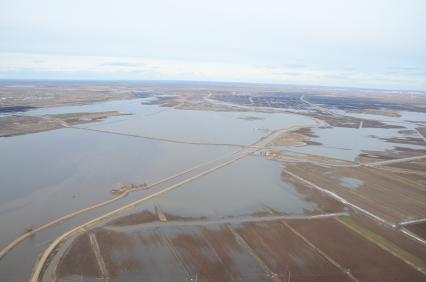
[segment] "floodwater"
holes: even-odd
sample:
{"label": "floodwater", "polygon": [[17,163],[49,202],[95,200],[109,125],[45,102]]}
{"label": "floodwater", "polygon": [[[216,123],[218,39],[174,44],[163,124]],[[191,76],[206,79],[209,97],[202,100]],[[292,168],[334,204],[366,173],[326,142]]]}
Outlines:
{"label": "floodwater", "polygon": [[[97,230],[98,244],[106,262],[107,267],[114,281],[139,281],[142,276],[145,281],[196,281],[197,277],[201,281],[209,280],[226,281],[265,281],[265,274],[254,257],[248,253],[240,243],[234,239],[227,229],[222,226],[211,226],[204,228],[187,226],[183,228],[178,227],[170,228],[166,227],[140,230],[129,232],[118,232],[108,233],[104,230]],[[70,258],[77,260],[78,258]],[[72,277],[64,277],[67,279]]]}
{"label": "floodwater", "polygon": [[426,113],[418,112],[400,111],[399,113],[400,117],[396,116],[395,117],[391,116],[377,115],[361,113],[355,113],[347,112],[340,110],[332,110],[336,113],[359,118],[375,120],[384,122],[387,124],[399,126],[403,126],[409,129],[414,129],[419,126],[423,124],[423,127],[426,120]]}
{"label": "floodwater", "polygon": [[314,211],[317,205],[304,199],[304,195],[299,193],[291,183],[281,178],[283,166],[277,162],[270,161],[256,156],[251,156],[240,160],[226,167],[194,181],[178,189],[154,199],[140,206],[137,210],[144,209],[154,211],[154,207],[160,208],[162,212],[175,216],[199,218],[220,218],[234,216],[247,216],[259,212],[265,212],[268,208],[282,213],[294,215],[301,215],[308,211]]}
{"label": "floodwater", "polygon": [[174,174],[194,165],[236,150],[225,147],[209,147],[159,142],[122,136],[105,134],[75,129],[61,129],[46,132],[0,139],[0,154],[2,158],[0,165],[0,185],[2,189],[2,196],[0,200],[0,226],[8,226],[7,230],[2,231],[0,241],[2,246],[14,236],[23,232],[28,225],[37,226],[50,220],[100,201],[111,198],[111,190],[125,184],[151,182]]}
{"label": "floodwater", "polygon": [[[36,227],[69,213],[111,198],[110,190],[125,184],[151,182],[169,176],[200,163],[236,151],[235,147],[180,144],[71,128],[65,128],[38,133],[4,138],[0,138],[0,184],[2,195],[0,199],[0,247],[4,246],[31,226]],[[141,105],[142,99],[111,101],[87,105],[37,109],[27,111],[24,115],[39,115],[81,112],[119,111],[130,115],[109,118],[103,121],[82,125],[89,128],[197,142],[251,144],[267,134],[272,130],[297,125],[311,125],[313,121],[306,117],[288,114],[240,113],[185,111],[159,107],[155,105]],[[229,214],[235,211],[249,212],[260,208],[263,204],[275,209],[296,212],[311,208],[311,204],[304,202],[291,186],[284,184],[280,181],[281,167],[271,162],[251,159],[236,164],[224,172],[219,171],[206,181],[198,180],[196,186],[191,185],[184,194],[175,193],[163,201],[168,201],[171,213],[176,212],[192,214],[197,213],[214,215]],[[23,281],[27,279],[37,254],[44,249],[47,243],[69,229],[136,198],[132,194],[118,203],[77,218],[30,238],[0,261],[0,275],[10,281]],[[201,202],[206,202],[209,197],[212,202],[204,207],[199,206]],[[250,170],[250,178],[235,178],[236,175],[247,175]],[[232,198],[241,198],[232,208]],[[222,209],[215,208],[225,198]],[[252,176],[261,171],[263,175],[258,176],[257,180]],[[201,190],[202,194],[190,194]],[[231,186],[225,184],[230,179]],[[247,116],[256,118],[247,120]]]}
{"label": "floodwater", "polygon": [[[29,225],[36,227],[69,213],[105,200],[112,198],[111,189],[130,183],[151,183],[157,180],[174,174],[202,162],[233,152],[235,148],[204,146],[196,146],[152,141],[115,135],[111,135],[74,129],[63,129],[40,133],[0,139],[0,154],[2,158],[0,165],[0,185],[2,192],[0,203],[0,246],[2,247],[24,232]],[[19,249],[20,253],[40,252],[48,241],[60,235],[65,229],[50,232],[40,237],[42,241],[31,239],[23,250]],[[19,264],[20,270],[10,273],[18,277],[8,277],[8,281],[23,281],[20,276],[25,269],[29,273],[33,260],[27,265]],[[101,214],[94,213],[90,216],[85,217],[66,225],[68,229]],[[14,255],[15,249],[8,256],[14,259],[6,269],[8,272],[20,259]],[[2,269],[4,258],[0,263],[0,273],[5,274]],[[128,196],[125,200],[130,201],[133,196]]]}
{"label": "floodwater", "polygon": [[[69,213],[111,198],[111,189],[128,184],[150,183],[177,173],[198,164],[237,151],[236,147],[181,144],[72,128],[66,128],[39,133],[5,138],[0,138],[0,187],[2,194],[0,201],[0,248],[21,234],[30,225],[36,227]],[[218,218],[250,215],[270,209],[290,215],[299,215],[316,210],[317,205],[309,200],[281,176],[283,168],[281,164],[254,156],[250,156],[149,201],[121,215],[133,213],[141,209],[153,210],[158,206],[166,214],[185,217],[195,217]],[[251,144],[275,130],[292,126],[315,125],[314,121],[304,116],[285,113],[225,112],[181,110],[141,104],[148,99],[111,101],[86,105],[36,109],[23,113],[27,115],[40,115],[85,112],[118,111],[129,115],[111,117],[101,121],[79,125],[84,128],[192,142]],[[17,247],[0,262],[0,277],[9,281],[25,281],[38,254],[50,241],[71,228],[130,202],[166,187],[213,166],[213,164],[197,170],[152,190],[134,193],[116,203],[76,218],[38,234]],[[383,129],[319,128],[312,131],[319,137],[312,139],[324,145],[293,148],[291,150],[353,161],[362,151],[381,151],[394,148],[396,144],[387,142],[381,138],[407,137],[396,129]],[[347,177],[339,180],[348,188],[355,189],[363,184]],[[406,125],[412,130],[415,124],[410,121],[388,121]],[[424,149],[426,146],[397,144],[401,147]],[[403,118],[417,121],[423,117],[403,116]]]}
{"label": "floodwater", "polygon": [[292,151],[318,155],[338,159],[352,161],[360,154],[366,151],[379,151],[392,150],[398,147],[416,149],[426,149],[426,146],[406,144],[388,142],[382,139],[397,137],[395,138],[405,138],[408,136],[398,132],[404,128],[389,129],[381,128],[362,128],[360,129],[337,127],[332,128],[317,128],[313,130],[313,133],[319,137],[312,138],[312,141],[319,142],[323,145],[319,146],[308,146],[291,148]]}
{"label": "floodwater", "polygon": [[306,116],[282,113],[235,112],[198,111],[194,110],[180,110],[161,107],[157,105],[142,104],[150,98],[141,99],[103,102],[89,105],[38,109],[27,111],[25,115],[39,115],[80,112],[119,111],[128,115],[111,117],[103,121],[89,124],[80,125],[80,127],[86,127],[94,129],[112,131],[120,133],[135,134],[144,136],[195,142],[249,144],[253,143],[273,130],[284,128],[294,125],[312,125],[316,123]]}
{"label": "floodwater", "polygon": [[340,184],[345,187],[356,190],[357,189],[363,185],[364,183],[363,181],[355,178],[349,177],[341,177],[340,180]]}
{"label": "floodwater", "polygon": [[[158,106],[144,105],[143,108],[147,107],[153,113],[149,115],[145,115],[139,112],[134,113],[135,116],[131,118],[125,116],[112,118],[108,121],[91,125],[90,128],[126,133],[142,135],[146,136],[195,142],[220,143],[249,144],[253,143],[273,130],[284,128],[294,125],[310,125],[315,123],[310,119],[302,116],[278,113],[273,114],[257,113],[216,112],[208,111],[197,111],[169,109],[159,108]],[[248,116],[254,119],[247,119]]]}

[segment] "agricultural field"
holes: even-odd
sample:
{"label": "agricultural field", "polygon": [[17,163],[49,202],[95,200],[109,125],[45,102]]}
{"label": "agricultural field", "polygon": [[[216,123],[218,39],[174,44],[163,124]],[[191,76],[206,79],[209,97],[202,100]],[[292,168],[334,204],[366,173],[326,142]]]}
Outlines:
{"label": "agricultural field", "polygon": [[409,92],[407,101],[385,90],[367,90],[286,86],[256,86],[248,84],[132,82],[22,82],[2,82],[0,89],[0,153],[5,161],[0,163],[0,182],[4,195],[0,201],[0,226],[5,227],[0,235],[0,274],[8,281],[149,281],[424,281],[426,277],[426,143],[424,133],[426,114],[426,96]]}

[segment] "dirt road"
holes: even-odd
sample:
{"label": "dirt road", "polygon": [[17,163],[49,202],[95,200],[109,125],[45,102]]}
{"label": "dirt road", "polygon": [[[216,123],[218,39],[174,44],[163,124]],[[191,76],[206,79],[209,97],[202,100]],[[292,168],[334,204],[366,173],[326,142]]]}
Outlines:
{"label": "dirt road", "polygon": [[250,223],[259,222],[280,221],[303,220],[312,220],[345,216],[349,216],[349,213],[345,212],[337,212],[335,213],[329,213],[314,215],[278,215],[257,217],[253,216],[248,217],[246,216],[228,218],[216,219],[209,219],[201,220],[197,219],[193,220],[181,220],[162,222],[151,222],[136,224],[121,226],[112,226],[110,225],[102,227],[105,229],[118,231],[127,230],[125,231],[134,230],[139,230],[142,228],[148,228],[168,226],[203,226],[223,224],[231,224]]}
{"label": "dirt road", "polygon": [[426,155],[420,155],[422,156],[409,157],[407,158],[395,159],[383,161],[375,162],[364,164],[366,166],[371,166],[369,167],[377,166],[381,166],[398,163],[405,162],[406,162],[423,159],[426,158]]}

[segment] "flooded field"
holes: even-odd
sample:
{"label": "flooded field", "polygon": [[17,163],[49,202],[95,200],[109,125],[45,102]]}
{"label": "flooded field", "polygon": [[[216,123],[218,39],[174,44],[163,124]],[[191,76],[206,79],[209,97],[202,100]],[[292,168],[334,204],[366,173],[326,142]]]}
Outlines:
{"label": "flooded field", "polygon": [[401,150],[405,149],[420,150],[426,150],[426,142],[418,136],[418,143],[414,144],[407,143],[403,141],[411,137],[404,133],[400,133],[401,129],[362,128],[360,129],[332,127],[333,128],[324,128],[314,129],[313,133],[316,137],[311,138],[311,140],[321,144],[321,146],[315,145],[309,145],[304,147],[292,148],[292,151],[318,155],[338,159],[353,161],[362,153],[376,151],[393,151],[397,147]]}
{"label": "flooded field", "polygon": [[[124,185],[150,183],[174,174],[195,165],[236,151],[238,147],[191,145],[170,142],[165,142],[73,128],[65,128],[38,133],[0,139],[0,148],[2,159],[0,174],[3,195],[0,204],[0,225],[9,227],[1,232],[0,240],[2,247],[29,228],[34,228],[66,214],[111,198],[111,191]],[[170,110],[169,114],[158,106],[142,105],[142,99],[104,102],[88,105],[33,109],[24,113],[29,116],[58,115],[59,114],[114,111],[133,114],[120,117],[111,117],[104,121],[83,125],[88,128],[105,129],[119,132],[143,134],[161,138],[175,138],[190,141],[240,142],[246,144],[250,144],[274,130],[294,124],[313,122],[306,118],[289,115],[272,115],[271,117],[255,113],[258,117],[254,120],[238,113],[219,113],[211,112],[206,115],[201,112]],[[229,124],[228,132],[210,130],[205,125],[208,119],[211,128],[220,128],[219,124]],[[95,213],[80,218],[66,227],[91,218]],[[177,122],[172,127],[163,121]],[[182,128],[179,133],[168,129]],[[14,260],[8,263],[4,261],[2,266],[10,265]],[[49,236],[55,236],[58,232],[52,231]],[[8,274],[12,271],[1,271]],[[38,244],[37,250],[43,246]],[[237,130],[237,134],[230,133]],[[21,279],[17,274],[17,281]]]}
{"label": "flooded field", "polygon": [[216,218],[249,215],[264,212],[269,209],[286,214],[302,214],[315,210],[317,204],[305,200],[303,194],[299,193],[293,185],[280,177],[283,167],[279,164],[253,156],[241,160],[223,169],[190,183],[181,189],[171,192],[153,200],[149,204],[160,208],[164,212],[168,214],[181,217]]}
{"label": "flooded field", "polygon": [[[72,247],[66,251],[59,267],[53,277],[58,277],[62,282],[82,274],[88,278],[102,277],[119,281],[129,281],[142,277],[147,281],[168,281],[172,280],[189,281],[196,278],[205,281],[288,281],[289,277],[293,281],[353,281],[356,277],[362,281],[375,281],[379,279],[402,281],[408,277],[414,281],[420,281],[422,274],[407,266],[396,258],[354,232],[335,219],[307,221],[302,220],[274,222],[214,225],[205,226],[145,227],[130,231],[113,231],[108,228],[96,229],[89,235],[84,234],[74,240]],[[82,253],[78,250],[84,248],[93,249],[89,242],[89,236],[95,237],[102,263],[97,262],[94,253]],[[104,264],[107,271],[102,272],[99,266]],[[171,270],[166,272],[161,270],[166,266]]]}
{"label": "flooded field", "polygon": [[397,175],[378,168],[366,167],[322,167],[312,164],[304,164],[302,165],[287,165],[288,171],[301,175],[303,174],[305,179],[322,187],[327,187],[328,190],[332,191],[358,205],[395,223],[402,221],[420,218],[426,213],[426,186],[417,180],[412,178],[409,174],[401,174]]}
{"label": "flooded field", "polygon": [[[183,144],[161,143],[122,136],[104,136],[103,134],[72,129],[62,129],[53,131],[2,139],[0,139],[0,148],[2,159],[7,161],[0,164],[0,176],[3,195],[0,202],[0,224],[8,228],[2,228],[0,239],[2,247],[24,232],[30,227],[34,228],[69,213],[112,198],[111,190],[127,184],[152,183],[200,163],[235,151],[235,149],[223,147],[214,147],[192,146]],[[87,221],[96,214],[82,217],[68,226]],[[53,231],[51,235],[56,236],[61,233]],[[35,244],[40,248],[37,252],[42,249],[42,245]],[[131,201],[130,197],[124,201]],[[4,261],[0,267],[5,266]]]}
{"label": "flooded field", "polygon": [[[423,135],[426,116],[419,105],[413,112],[408,106],[381,101],[372,108],[361,110],[359,99],[347,100],[349,107],[334,99],[314,97],[305,93],[260,93],[238,89],[236,94],[225,88],[211,90],[160,87],[150,92],[146,87],[124,93],[127,100],[101,101],[89,104],[75,104],[77,97],[68,97],[71,102],[47,107],[6,108],[1,116],[16,133],[0,139],[0,184],[2,195],[0,199],[0,275],[10,281],[60,281],[96,281],[100,279],[114,281],[217,281],[374,281],[383,277],[386,281],[422,281],[426,272],[424,230],[426,191],[426,143]],[[29,123],[19,130],[13,127],[16,122]]]}
{"label": "flooded field", "polygon": [[104,122],[96,123],[92,128],[103,130],[108,130],[116,132],[133,134],[185,141],[199,142],[218,143],[250,144],[274,130],[288,127],[292,125],[311,125],[315,123],[310,119],[302,116],[281,113],[271,114],[252,112],[243,113],[181,110],[159,108],[158,106],[144,105],[142,109],[148,108],[151,113],[147,116],[140,112],[134,112],[135,116],[130,117],[117,117]]}
{"label": "flooded field", "polygon": [[[29,224],[39,225],[45,221],[111,197],[111,190],[126,184],[139,183],[150,183],[178,172],[183,169],[233,151],[232,149],[220,147],[206,148],[199,146],[194,147],[182,144],[162,143],[116,135],[108,136],[104,134],[72,129],[62,129],[47,132],[4,139],[0,139],[0,149],[3,161],[0,165],[0,176],[3,193],[0,202],[0,223],[9,226],[9,231],[15,230],[14,235],[22,233]],[[6,234],[2,232],[1,241],[5,240]]]}

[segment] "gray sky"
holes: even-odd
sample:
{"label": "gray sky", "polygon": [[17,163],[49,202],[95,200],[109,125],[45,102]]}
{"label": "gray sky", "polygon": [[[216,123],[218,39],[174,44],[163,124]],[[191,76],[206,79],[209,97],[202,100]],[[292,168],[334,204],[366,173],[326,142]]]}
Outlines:
{"label": "gray sky", "polygon": [[426,0],[300,0],[296,1],[276,0],[217,0],[213,1],[191,0],[119,0],[36,0],[1,0],[0,5],[0,78],[100,79],[166,79],[236,81],[408,89],[426,90]]}

